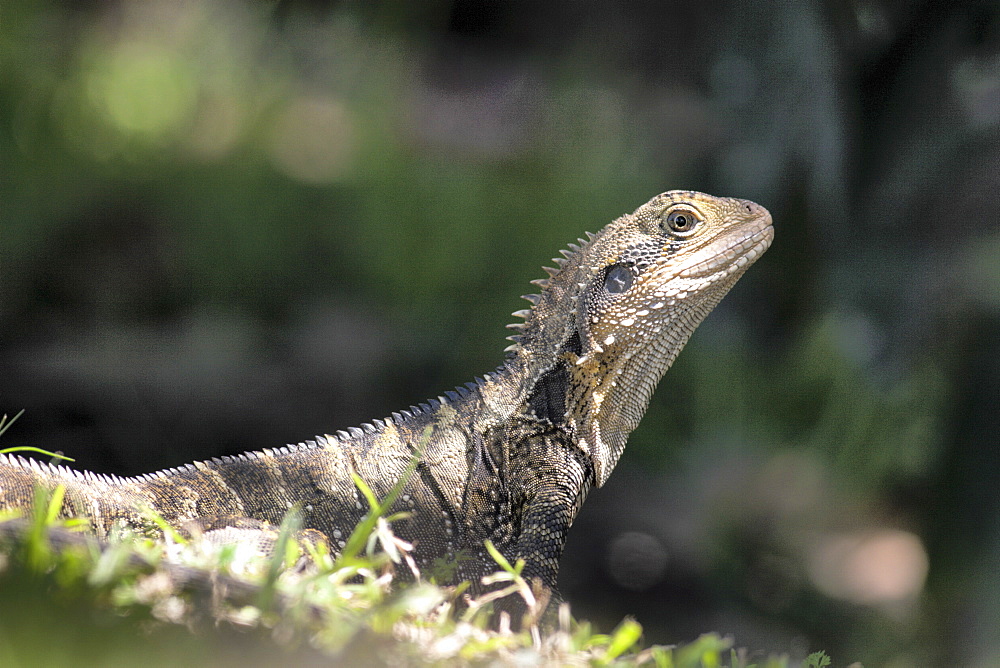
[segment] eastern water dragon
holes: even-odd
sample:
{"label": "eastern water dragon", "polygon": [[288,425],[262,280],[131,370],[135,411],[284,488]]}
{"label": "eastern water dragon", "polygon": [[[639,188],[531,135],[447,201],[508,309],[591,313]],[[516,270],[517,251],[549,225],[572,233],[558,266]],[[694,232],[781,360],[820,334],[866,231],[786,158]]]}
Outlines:
{"label": "eastern water dragon", "polygon": [[369,509],[351,474],[358,474],[381,499],[406,472],[410,472],[392,510],[409,512],[393,524],[394,533],[412,543],[415,564],[426,569],[438,559],[452,559],[454,581],[470,580],[476,588],[482,576],[498,569],[483,547],[488,538],[509,561],[525,560],[523,573],[546,598],[553,593],[566,535],[591,487],[604,485],[645,411],[654,388],[696,328],[746,270],[769,246],[774,235],[770,213],[752,201],[670,190],[569,247],[539,281],[539,293],[524,296],[532,306],[514,314],[522,319],[498,369],[435,399],[363,425],[285,447],[217,458],[130,478],[81,472],[11,455],[0,455],[0,509],[28,509],[38,487],[65,486],[63,516],[86,516],[99,536],[106,536],[116,522],[140,530],[148,529],[147,507],[177,527],[195,520],[214,531],[243,525],[276,526],[293,506],[300,510],[304,527],[323,533],[335,553]]}

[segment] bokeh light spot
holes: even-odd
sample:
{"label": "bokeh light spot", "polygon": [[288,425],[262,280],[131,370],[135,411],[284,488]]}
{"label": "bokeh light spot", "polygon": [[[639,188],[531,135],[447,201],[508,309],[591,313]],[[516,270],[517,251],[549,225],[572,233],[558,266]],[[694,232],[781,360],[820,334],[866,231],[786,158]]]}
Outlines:
{"label": "bokeh light spot", "polygon": [[667,565],[668,555],[662,543],[655,537],[643,532],[624,532],[618,536],[610,546],[608,554],[608,568],[611,576],[621,587],[635,591],[641,591],[647,589],[660,581]]}
{"label": "bokeh light spot", "polygon": [[120,133],[155,140],[178,134],[192,115],[197,101],[197,85],[192,72],[177,54],[148,44],[125,44],[98,61],[86,79],[86,91],[91,102]]}
{"label": "bokeh light spot", "polygon": [[273,128],[269,150],[269,154],[274,165],[281,171],[291,178],[309,183],[324,183],[336,180],[346,172],[349,166],[353,145],[353,127],[345,107],[338,99],[325,96],[302,96],[291,101],[280,114]]}
{"label": "bokeh light spot", "polygon": [[923,589],[929,566],[928,555],[919,537],[909,531],[887,529],[879,531],[829,535],[820,539],[812,550],[808,560],[809,576],[819,590],[831,597],[864,605],[887,606],[914,600]]}

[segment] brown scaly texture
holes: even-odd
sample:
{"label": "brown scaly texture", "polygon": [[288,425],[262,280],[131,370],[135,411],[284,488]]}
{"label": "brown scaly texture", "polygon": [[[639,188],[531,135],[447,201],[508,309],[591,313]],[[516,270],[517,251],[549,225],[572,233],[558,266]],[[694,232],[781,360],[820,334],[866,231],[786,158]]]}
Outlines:
{"label": "brown scaly texture", "polygon": [[471,580],[477,588],[480,577],[497,569],[482,545],[489,538],[510,561],[525,559],[525,573],[546,599],[554,590],[559,561],[568,531],[591,486],[605,483],[645,410],[653,390],[695,328],[770,244],[774,234],[769,213],[754,202],[673,190],[660,195],[563,252],[538,285],[541,293],[527,296],[533,307],[514,314],[526,320],[510,327],[518,331],[498,370],[438,398],[360,427],[281,448],[216,459],[131,478],[97,475],[0,454],[0,508],[30,508],[36,484],[67,487],[62,515],[90,517],[97,535],[105,536],[115,521],[144,531],[150,525],[141,509],[150,508],[177,527],[194,520],[211,529],[277,525],[292,506],[300,506],[306,528],[322,532],[336,552],[368,509],[350,476],[356,472],[382,499],[416,458],[417,465],[392,509],[411,513],[393,525],[396,534],[414,544],[414,560],[425,570],[436,564],[438,579]]}

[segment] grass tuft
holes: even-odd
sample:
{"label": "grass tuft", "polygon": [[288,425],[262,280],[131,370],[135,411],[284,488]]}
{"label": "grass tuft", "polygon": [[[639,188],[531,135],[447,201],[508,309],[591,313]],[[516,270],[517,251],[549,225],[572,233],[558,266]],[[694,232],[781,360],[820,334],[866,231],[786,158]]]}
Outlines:
{"label": "grass tuft", "polygon": [[[510,564],[491,544],[486,546],[501,569],[484,581],[509,585],[470,600],[460,615],[453,614],[464,587],[442,587],[423,581],[393,587],[395,549],[400,560],[405,552],[382,513],[389,505],[372,497],[373,521],[364,521],[354,545],[371,548],[334,560],[325,545],[298,540],[300,516],[291,511],[281,526],[271,554],[238,555],[239,547],[207,545],[199,535],[183,542],[153,539],[118,530],[105,545],[79,532],[51,511],[61,505],[58,488],[54,494],[41,493],[30,521],[0,523],[0,661],[9,666],[58,665],[71,656],[75,665],[118,665],[121,656],[143,657],[151,665],[175,665],[186,660],[228,663],[243,659],[256,666],[275,661],[332,661],[350,665],[432,665],[451,664],[639,666],[670,668],[794,668],[787,657],[775,656],[750,664],[747,652],[734,650],[732,640],[713,633],[681,646],[642,646],[642,625],[627,618],[609,634],[596,633],[589,623],[575,620],[564,603],[553,628],[541,628],[530,587],[521,574],[523,563]],[[507,623],[488,629],[489,601],[510,593],[520,594],[529,605],[526,628],[515,633]],[[831,664],[825,653],[817,652],[800,665],[804,668],[823,668]],[[70,628],[86,632],[58,633],[42,642],[41,630]],[[181,643],[176,632],[181,626],[196,632]]]}

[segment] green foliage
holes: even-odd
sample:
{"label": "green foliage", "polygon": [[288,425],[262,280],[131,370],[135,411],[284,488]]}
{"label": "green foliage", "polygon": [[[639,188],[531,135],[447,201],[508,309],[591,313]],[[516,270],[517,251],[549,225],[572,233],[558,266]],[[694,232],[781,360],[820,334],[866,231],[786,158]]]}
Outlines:
{"label": "green foliage", "polygon": [[807,657],[805,663],[803,664],[803,668],[824,668],[831,665],[832,661],[822,650],[811,654]]}
{"label": "green foliage", "polygon": [[[119,665],[125,656],[153,666],[185,661],[231,662],[248,655],[257,666],[276,660],[303,660],[316,653],[345,664],[386,665],[422,665],[529,662],[534,665],[654,666],[658,668],[789,667],[787,659],[773,656],[760,664],[747,663],[744,652],[732,651],[732,641],[710,633],[682,647],[642,646],[642,626],[627,618],[609,634],[595,633],[589,623],[574,621],[563,604],[555,627],[543,629],[533,622],[520,632],[487,629],[489,602],[497,598],[496,591],[468,601],[468,608],[458,617],[452,613],[463,588],[443,588],[421,581],[391,589],[394,559],[372,551],[333,561],[324,550],[297,541],[298,515],[292,511],[282,525],[272,554],[236,557],[231,546],[217,550],[195,539],[183,543],[155,541],[118,531],[106,545],[98,546],[92,537],[66,532],[71,525],[56,518],[63,499],[59,488],[51,496],[40,491],[35,513],[26,532],[0,524],[0,660],[6,667],[59,665],[72,655],[74,665]],[[490,543],[486,548],[502,569],[487,581],[511,583],[500,592],[532,596],[520,573],[524,562],[510,564]],[[357,545],[367,545],[378,524],[359,525]],[[256,592],[249,603],[236,600],[237,580]],[[827,666],[830,661],[821,653],[809,657],[808,668]],[[384,512],[389,504],[371,497],[373,511]],[[56,635],[44,643],[36,630],[48,628]],[[194,636],[178,635],[178,624],[197,631]],[[230,582],[227,588],[211,589],[221,581]],[[191,570],[207,576],[190,579]]]}

